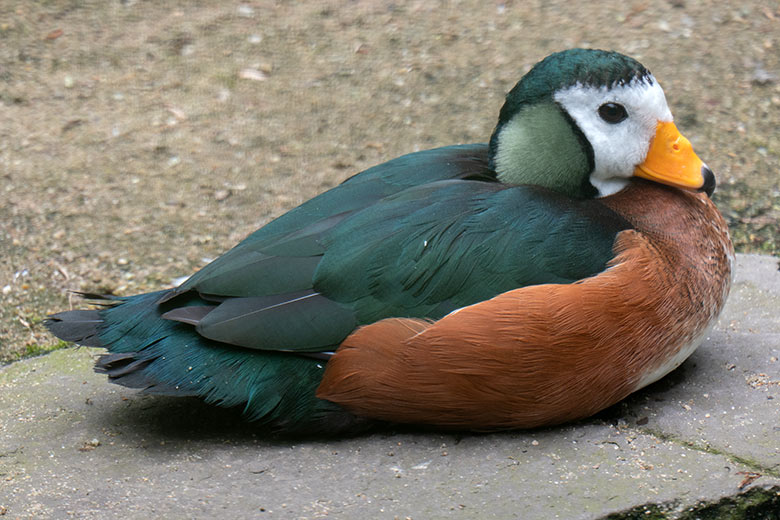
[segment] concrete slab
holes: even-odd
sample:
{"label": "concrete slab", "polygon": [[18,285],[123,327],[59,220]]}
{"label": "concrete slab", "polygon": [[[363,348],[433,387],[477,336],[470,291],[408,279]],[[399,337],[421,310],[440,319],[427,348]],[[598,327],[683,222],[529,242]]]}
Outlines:
{"label": "concrete slab", "polygon": [[635,508],[630,514],[609,517],[683,517],[701,501],[714,502],[752,490],[751,494],[727,504],[730,512],[749,511],[753,518],[776,518],[780,503],[780,280],[776,258],[739,255],[736,284],[724,315],[711,337],[678,371],[590,420],[554,429],[482,435],[397,430],[339,440],[268,440],[230,411],[211,408],[195,400],[145,396],[110,384],[90,369],[98,349],[69,349],[6,366],[0,372],[0,514],[12,518],[208,518],[227,514],[235,518],[457,518],[592,519]]}

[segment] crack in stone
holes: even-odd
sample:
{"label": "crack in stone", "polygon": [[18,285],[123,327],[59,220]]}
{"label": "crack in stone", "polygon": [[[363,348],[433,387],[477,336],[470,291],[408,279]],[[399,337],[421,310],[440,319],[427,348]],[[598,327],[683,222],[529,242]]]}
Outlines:
{"label": "crack in stone", "polygon": [[704,453],[721,456],[733,463],[745,466],[758,473],[776,478],[780,478],[780,471],[771,467],[762,464],[754,460],[743,457],[709,445],[703,445],[694,441],[690,441],[680,437],[660,431],[646,428],[638,429],[639,433],[652,436],[660,440],[669,442]]}

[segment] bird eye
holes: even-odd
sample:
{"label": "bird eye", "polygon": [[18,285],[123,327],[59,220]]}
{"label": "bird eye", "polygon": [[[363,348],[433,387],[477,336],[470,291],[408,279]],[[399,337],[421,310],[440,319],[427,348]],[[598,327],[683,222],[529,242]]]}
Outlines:
{"label": "bird eye", "polygon": [[600,106],[598,110],[599,116],[606,122],[612,124],[617,124],[629,117],[623,105],[615,103],[609,102]]}

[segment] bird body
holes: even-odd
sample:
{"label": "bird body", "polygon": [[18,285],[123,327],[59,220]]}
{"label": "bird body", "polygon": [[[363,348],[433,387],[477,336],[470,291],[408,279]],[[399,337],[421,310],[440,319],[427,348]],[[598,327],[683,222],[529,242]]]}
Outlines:
{"label": "bird body", "polygon": [[359,430],[380,420],[479,430],[537,427],[587,417],[672,371],[698,346],[717,317],[728,293],[733,253],[725,222],[709,198],[715,178],[674,126],[661,87],[641,64],[617,53],[576,49],[554,54],[536,65],[508,95],[490,143],[444,147],[406,155],[366,170],[266,225],[174,289],[110,300],[102,310],[65,312],[51,316],[47,324],[54,334],[77,343],[108,348],[96,367],[114,382],[153,393],[196,396],[223,406],[242,406],[247,416],[289,433],[340,433]]}
{"label": "bird body", "polygon": [[509,291],[452,313],[433,323],[418,319],[392,318],[361,328],[345,340],[329,362],[317,395],[342,405],[357,414],[395,422],[430,423],[449,428],[490,429],[530,427],[559,423],[589,416],[668,374],[690,355],[709,330],[726,298],[726,286],[711,284],[712,275],[729,277],[731,256],[720,239],[726,231],[726,224],[707,196],[641,182],[602,201],[615,210],[635,210],[635,198],[640,196],[646,211],[633,222],[633,229],[620,232],[615,244],[616,255],[605,271],[576,283],[533,285]]}

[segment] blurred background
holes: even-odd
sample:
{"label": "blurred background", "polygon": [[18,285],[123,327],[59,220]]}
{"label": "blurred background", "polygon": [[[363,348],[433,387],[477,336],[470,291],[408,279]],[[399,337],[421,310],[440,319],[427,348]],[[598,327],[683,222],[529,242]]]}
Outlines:
{"label": "blurred background", "polygon": [[696,0],[574,2],[568,1],[321,1],[317,2],[0,0],[0,364],[64,346],[46,333],[41,321],[48,314],[81,303],[67,291],[128,294],[164,288],[199,268],[266,222],[361,170],[404,153],[456,143],[487,141],[506,93],[531,66],[549,53],[571,47],[614,49],[639,59],[661,81],[678,125],[720,182],[714,198],[729,222],[737,251],[778,254],[780,245],[780,2],[750,0],[738,3]]}

